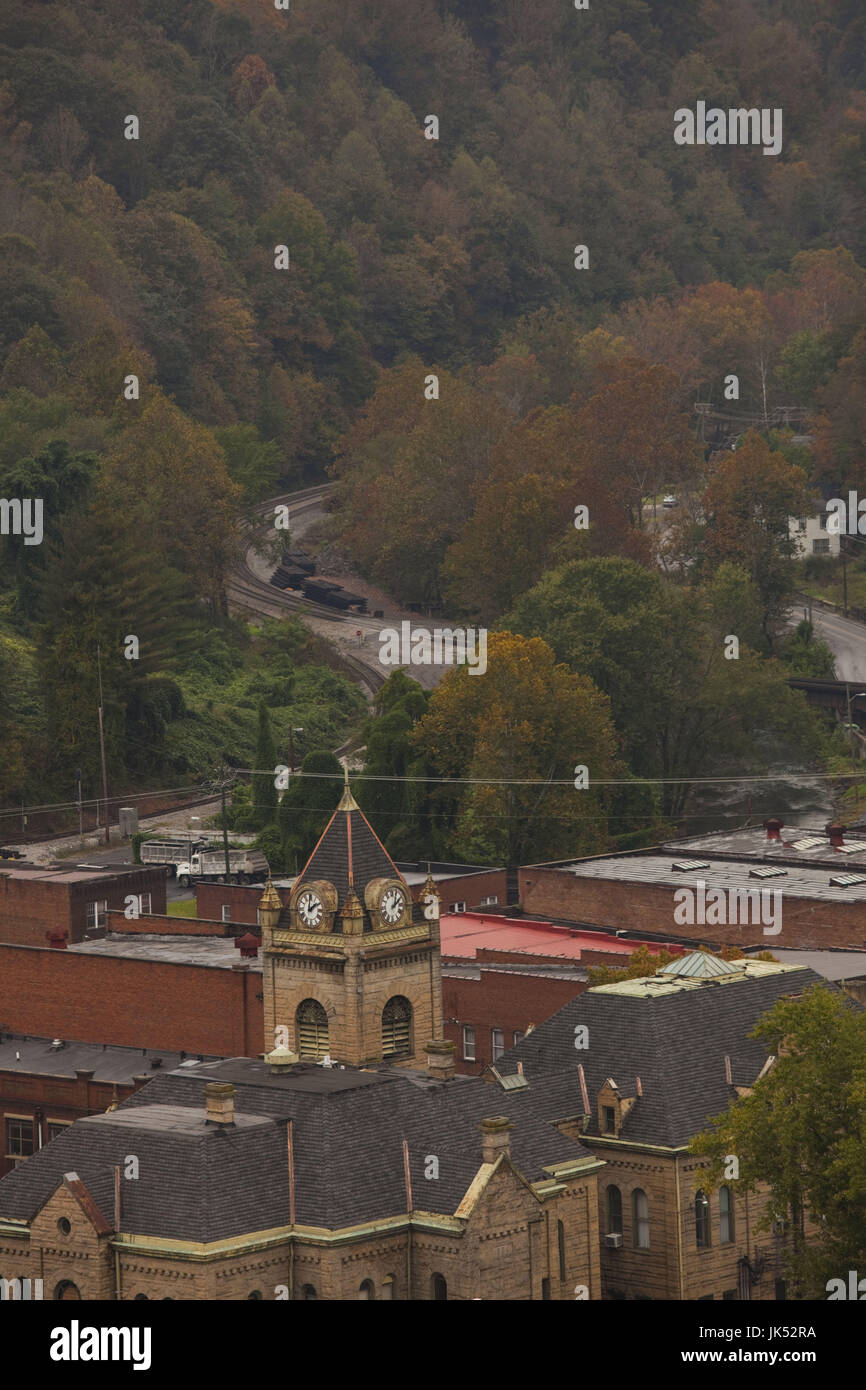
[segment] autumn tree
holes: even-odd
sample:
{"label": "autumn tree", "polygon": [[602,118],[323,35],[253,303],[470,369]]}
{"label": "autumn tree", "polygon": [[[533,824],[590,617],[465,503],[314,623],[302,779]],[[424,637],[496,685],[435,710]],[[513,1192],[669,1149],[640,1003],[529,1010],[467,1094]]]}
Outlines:
{"label": "autumn tree", "polygon": [[[432,778],[453,779],[433,801],[440,813],[453,816],[452,851],[470,862],[500,862],[512,867],[540,855],[552,857],[589,852],[603,847],[607,835],[605,782],[617,770],[617,743],[607,701],[590,680],[557,663],[552,649],[543,641],[501,632],[488,635],[488,671],[476,677],[463,666],[449,672],[432,694],[427,712],[415,729],[414,744],[427,761]],[[576,768],[587,768],[588,786]]]}

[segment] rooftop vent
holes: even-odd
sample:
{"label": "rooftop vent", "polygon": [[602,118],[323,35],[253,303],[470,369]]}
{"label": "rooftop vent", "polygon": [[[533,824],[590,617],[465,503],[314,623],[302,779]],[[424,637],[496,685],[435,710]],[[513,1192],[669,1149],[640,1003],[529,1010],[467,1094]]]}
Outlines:
{"label": "rooftop vent", "polygon": [[59,1038],[55,1038],[50,1045],[52,1051],[57,1051],[63,1049],[65,1045],[63,1041]]}
{"label": "rooftop vent", "polygon": [[258,938],[251,933],[248,932],[235,940],[235,947],[240,951],[241,957],[253,959],[257,958],[260,943]]}
{"label": "rooftop vent", "polygon": [[768,841],[779,841],[781,837],[781,833],[784,823],[780,820],[776,818],[769,818],[762,823],[766,831]]}
{"label": "rooftop vent", "polygon": [[679,872],[691,872],[699,870],[708,869],[710,866],[709,862],[693,860],[683,860],[672,862],[672,870]]}
{"label": "rooftop vent", "polygon": [[706,978],[740,973],[744,962],[730,962],[701,951],[694,951],[678,958],[662,967],[656,972],[656,976],[676,976],[690,978]]}
{"label": "rooftop vent", "polygon": [[834,848],[839,848],[844,844],[843,837],[845,826],[837,822],[827,824],[826,829],[826,833],[829,837],[830,843]]}
{"label": "rooftop vent", "polygon": [[786,876],[787,870],[777,866],[751,868],[749,872],[749,878],[766,879],[782,876]]}
{"label": "rooftop vent", "polygon": [[792,842],[792,847],[798,851],[803,851],[825,845],[823,837],[817,836],[812,836]]}
{"label": "rooftop vent", "polygon": [[866,851],[866,843],[854,841],[850,841],[845,843],[840,843],[837,847],[839,851],[844,854],[854,854]]}
{"label": "rooftop vent", "polygon": [[866,874],[858,873],[843,874],[835,875],[830,878],[830,886],[845,887],[849,887],[861,884],[866,883]]}

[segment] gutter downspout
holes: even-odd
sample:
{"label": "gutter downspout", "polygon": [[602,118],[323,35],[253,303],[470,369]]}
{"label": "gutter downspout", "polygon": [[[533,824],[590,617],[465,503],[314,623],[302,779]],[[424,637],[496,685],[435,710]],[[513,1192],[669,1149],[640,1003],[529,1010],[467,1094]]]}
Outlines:
{"label": "gutter downspout", "polygon": [[292,1229],[289,1247],[289,1300],[294,1301],[294,1276],[295,1236],[294,1229],[296,1221],[295,1198],[295,1185],[293,1135],[293,1121],[289,1119],[287,1129],[287,1148],[289,1179],[290,1225]]}
{"label": "gutter downspout", "polygon": [[407,1228],[406,1271],[407,1283],[407,1301],[413,1301],[412,1294],[412,1228],[411,1217],[413,1207],[408,1145],[405,1137],[402,1142],[407,1206],[407,1213],[409,1218]]}
{"label": "gutter downspout", "polygon": [[677,1255],[679,1292],[678,1297],[681,1302],[684,1298],[683,1253],[682,1220],[679,1163],[679,1155],[675,1155],[676,1211],[677,1237]]}
{"label": "gutter downspout", "polygon": [[[116,1165],[114,1171],[114,1215],[115,1235],[120,1236],[121,1214],[121,1170],[120,1165]],[[114,1256],[115,1260],[115,1301],[122,1301],[121,1273],[119,1245],[115,1244]]]}

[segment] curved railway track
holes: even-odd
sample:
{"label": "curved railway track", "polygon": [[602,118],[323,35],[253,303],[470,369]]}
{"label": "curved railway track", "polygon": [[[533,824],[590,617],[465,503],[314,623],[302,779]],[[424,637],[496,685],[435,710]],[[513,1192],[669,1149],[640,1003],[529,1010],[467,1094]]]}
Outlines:
{"label": "curved railway track", "polygon": [[[255,574],[249,562],[250,553],[255,550],[255,542],[251,541],[230,573],[226,586],[228,600],[237,609],[262,616],[277,617],[290,613],[299,617],[313,617],[336,625],[352,623],[352,618],[327,606],[278,589]],[[321,484],[298,492],[280,494],[257,506],[255,510],[262,515],[272,514],[276,505],[287,504],[296,516],[315,509],[335,484]],[[387,679],[378,668],[350,654],[340,651],[340,659],[358,684],[367,690],[370,695],[375,695]],[[269,525],[258,529],[259,536],[268,530]]]}

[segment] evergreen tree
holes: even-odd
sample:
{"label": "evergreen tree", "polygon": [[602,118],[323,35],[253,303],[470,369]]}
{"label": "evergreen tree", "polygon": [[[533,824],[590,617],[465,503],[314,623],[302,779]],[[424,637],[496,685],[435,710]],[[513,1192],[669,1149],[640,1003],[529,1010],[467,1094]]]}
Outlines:
{"label": "evergreen tree", "polygon": [[277,762],[276,748],[267,707],[263,700],[258,707],[258,732],[253,779],[252,798],[256,828],[263,829],[276,819],[279,801],[275,778],[275,770]]}

